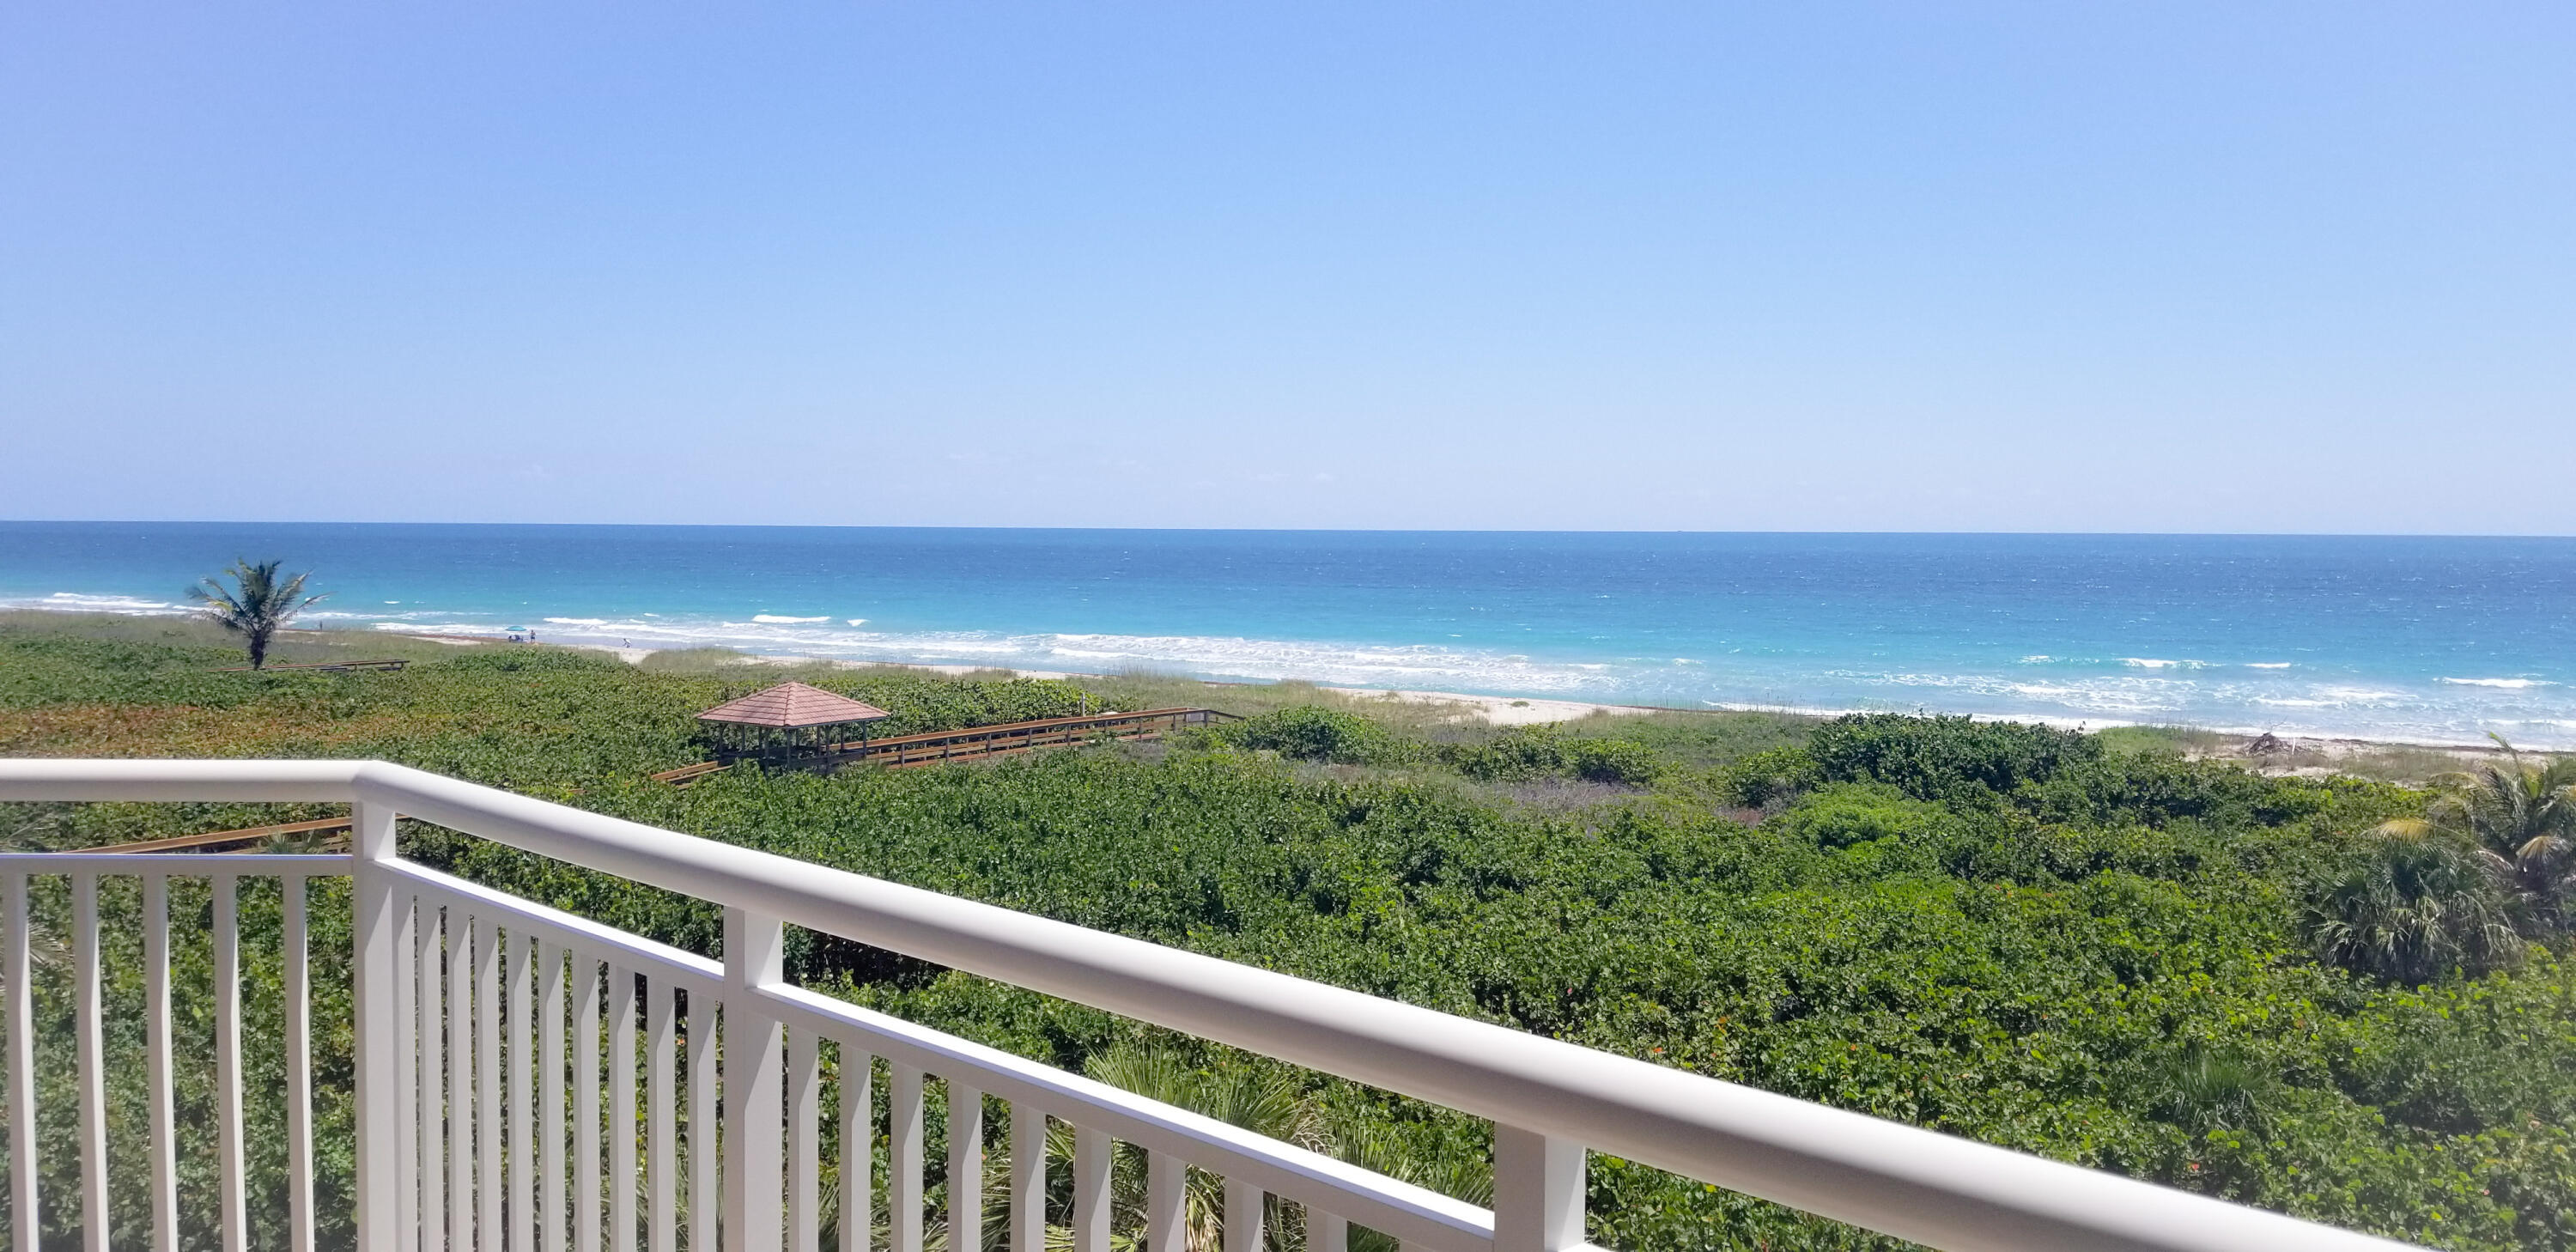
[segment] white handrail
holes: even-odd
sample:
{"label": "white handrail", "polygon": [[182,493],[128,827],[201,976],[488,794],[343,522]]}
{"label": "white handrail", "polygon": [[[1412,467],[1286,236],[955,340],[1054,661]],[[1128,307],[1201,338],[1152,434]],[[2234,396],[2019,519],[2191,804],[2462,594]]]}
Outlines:
{"label": "white handrail", "polygon": [[1936,1248],[2032,1251],[2070,1247],[2248,1252],[2386,1249],[2405,1245],[1990,1146],[1188,952],[686,835],[379,762],[0,760],[0,800],[347,800],[385,808],[546,856],[957,968],[1365,1083]]}

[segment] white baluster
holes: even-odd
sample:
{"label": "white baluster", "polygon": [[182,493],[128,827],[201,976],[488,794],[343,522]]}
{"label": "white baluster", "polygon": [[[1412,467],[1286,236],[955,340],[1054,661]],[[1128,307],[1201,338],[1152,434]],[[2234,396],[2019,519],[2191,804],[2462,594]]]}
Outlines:
{"label": "white baluster", "polygon": [[501,1026],[504,1010],[501,998],[501,937],[493,919],[478,917],[472,920],[476,990],[475,994],[477,1173],[477,1240],[481,1252],[505,1252],[503,1173],[504,1158],[501,1107],[505,1077],[501,1068]]}
{"label": "white baluster", "polygon": [[419,907],[413,895],[395,890],[394,960],[391,972],[394,1028],[392,1037],[393,1069],[398,1077],[395,1091],[387,1102],[394,1106],[392,1119],[396,1132],[397,1190],[393,1230],[385,1236],[394,1241],[383,1246],[416,1251],[424,1249],[421,1170],[419,1151],[419,1119],[422,1041],[418,1024],[419,978],[416,935]]}
{"label": "white baluster", "polygon": [[614,1252],[638,1252],[638,1190],[637,1045],[638,1041],[636,980],[631,970],[609,966],[610,999],[608,1032],[610,1099],[609,1165],[610,1209]]}
{"label": "white baluster", "polygon": [[1074,1252],[1109,1252],[1112,1210],[1111,1175],[1113,1144],[1107,1131],[1077,1126],[1074,1168],[1073,1227]]}
{"label": "white baluster", "polygon": [[21,1252],[37,1248],[39,1214],[33,1045],[30,934],[26,875],[12,871],[0,880],[0,906],[5,904],[8,1096],[11,1153],[12,1249]]}
{"label": "white baluster", "polygon": [[1148,1190],[1144,1220],[1148,1252],[1186,1252],[1186,1163],[1181,1157],[1165,1152],[1153,1152],[1148,1159]]}
{"label": "white baluster", "polygon": [[818,1040],[811,1031],[800,1031],[788,1039],[787,1143],[788,1147],[788,1247],[791,1252],[819,1252],[820,1195],[819,1184],[819,1136],[821,1073]]}
{"label": "white baluster", "polygon": [[142,882],[147,1010],[147,1029],[150,1138],[153,1252],[178,1252],[178,1220],[176,1138],[177,1129],[173,1085],[172,1031],[167,876],[153,871],[144,875]]}
{"label": "white baluster", "polygon": [[416,1124],[419,1185],[418,1242],[423,1252],[435,1252],[443,1245],[447,1211],[445,1195],[446,1169],[445,1141],[446,1107],[445,993],[441,910],[433,898],[424,894],[418,897],[415,936],[417,984],[418,1075]]}
{"label": "white baluster", "polygon": [[307,880],[303,874],[288,873],[281,880],[282,932],[285,1014],[283,1047],[285,1055],[289,1178],[289,1252],[314,1252],[313,1130]]}
{"label": "white baluster", "polygon": [[536,1001],[537,944],[533,935],[520,931],[513,933],[507,976],[508,985],[510,1081],[509,1102],[513,1147],[510,1155],[511,1199],[514,1232],[510,1252],[537,1252],[538,1153],[537,1126],[540,1116],[535,1090],[539,1034]]}
{"label": "white baluster", "polygon": [[873,1057],[846,1042],[839,1048],[840,1118],[840,1219],[838,1252],[871,1252],[873,1201],[871,1188],[873,1127],[872,1112]]}
{"label": "white baluster", "polygon": [[602,1162],[603,1136],[601,1102],[602,963],[576,952],[572,959],[575,1130],[574,1135],[574,1194],[572,1198],[576,1252],[602,1252]]}
{"label": "white baluster", "polygon": [[447,980],[446,1053],[448,1059],[447,1110],[449,1181],[448,1234],[450,1252],[474,1252],[475,1185],[474,1160],[474,1014],[475,1004],[472,927],[461,902],[446,909],[446,976]]}
{"label": "white baluster", "polygon": [[923,1074],[918,1068],[890,1061],[888,1066],[889,1168],[886,1190],[889,1226],[889,1252],[923,1252],[924,1121]]}
{"label": "white baluster", "polygon": [[653,978],[649,984],[646,1041],[649,1089],[647,1171],[650,1197],[648,1220],[650,1252],[677,1252],[677,1120],[675,1057],[677,1034],[674,988],[666,978]]}
{"label": "white baluster", "polygon": [[539,1063],[542,1202],[545,1229],[539,1252],[564,1252],[570,1238],[572,1197],[568,1185],[566,1106],[567,1038],[567,950],[552,942],[540,941],[537,977],[542,1002],[539,1012]]}
{"label": "white baluster", "polygon": [[952,1077],[948,1080],[949,1204],[950,1252],[980,1252],[982,1244],[983,1188],[982,1093],[977,1089]]}
{"label": "white baluster", "polygon": [[213,878],[214,986],[216,993],[216,1065],[221,1189],[219,1214],[224,1252],[248,1252],[243,1099],[241,1081],[241,1011],[237,876],[225,874]]}
{"label": "white baluster", "polygon": [[83,1245],[85,1252],[109,1252],[105,1096],[97,880],[95,874],[83,873],[73,875],[79,1083],[79,1138],[82,1181]]}
{"label": "white baluster", "polygon": [[1228,1178],[1225,1184],[1225,1207],[1223,1237],[1224,1252],[1259,1252],[1264,1241],[1265,1196],[1262,1190],[1249,1182]]}
{"label": "white baluster", "polygon": [[688,1125],[689,1211],[688,1252],[717,1252],[720,1181],[717,1059],[720,1034],[718,1002],[713,995],[694,992],[689,997],[688,1036]]}
{"label": "white baluster", "polygon": [[1047,1191],[1046,1114],[1034,1104],[1019,1102],[1012,1106],[1011,1252],[1046,1252],[1045,1200]]}

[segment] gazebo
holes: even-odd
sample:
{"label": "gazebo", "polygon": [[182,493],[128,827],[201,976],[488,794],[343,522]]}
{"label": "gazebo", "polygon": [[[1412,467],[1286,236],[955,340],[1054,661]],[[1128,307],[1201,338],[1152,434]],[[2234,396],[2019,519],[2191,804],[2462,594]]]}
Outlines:
{"label": "gazebo", "polygon": [[792,680],[726,702],[696,715],[700,722],[721,728],[728,752],[768,757],[792,757],[801,752],[817,752],[836,739],[830,728],[860,725],[863,742],[868,724],[892,715],[874,706]]}

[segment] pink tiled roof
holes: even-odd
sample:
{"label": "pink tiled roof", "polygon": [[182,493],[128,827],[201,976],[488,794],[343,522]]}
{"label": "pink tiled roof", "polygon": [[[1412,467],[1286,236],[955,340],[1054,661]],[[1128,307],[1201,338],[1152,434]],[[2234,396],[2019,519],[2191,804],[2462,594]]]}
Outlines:
{"label": "pink tiled roof", "polygon": [[888,711],[799,682],[786,682],[717,706],[697,715],[697,720],[782,728],[790,728],[875,720],[890,717]]}

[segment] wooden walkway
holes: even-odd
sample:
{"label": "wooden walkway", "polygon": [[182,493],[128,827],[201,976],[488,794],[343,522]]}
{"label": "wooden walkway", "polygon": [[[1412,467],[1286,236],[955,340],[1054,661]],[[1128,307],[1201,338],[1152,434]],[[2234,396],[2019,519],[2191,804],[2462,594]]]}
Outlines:
{"label": "wooden walkway", "polygon": [[754,754],[734,754],[651,775],[652,779],[684,786],[741,760],[765,760],[776,767],[828,771],[859,763],[885,768],[907,768],[984,759],[1054,747],[1077,746],[1099,738],[1148,739],[1188,726],[1205,726],[1221,720],[1239,720],[1239,716],[1201,707],[1166,709],[1057,718],[930,732],[880,739],[843,741],[787,757],[762,758]]}
{"label": "wooden walkway", "polygon": [[297,834],[342,831],[350,827],[352,819],[341,817],[280,824],[105,846],[81,850],[86,854],[130,854],[200,852],[242,844],[263,843],[274,837]]}
{"label": "wooden walkway", "polygon": [[255,671],[249,666],[224,667],[210,672],[226,673],[235,672],[305,671],[330,672],[379,671],[401,671],[410,662],[400,659],[308,663],[284,663],[267,665],[261,670]]}

